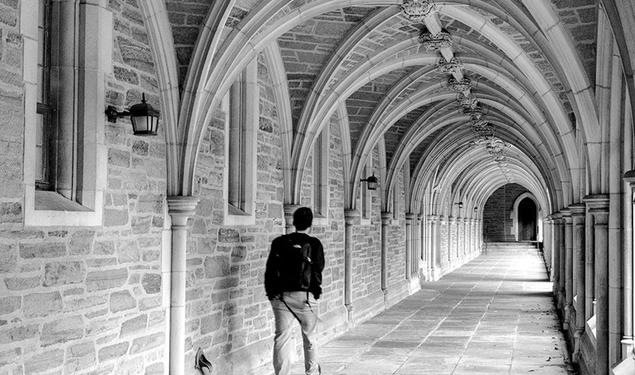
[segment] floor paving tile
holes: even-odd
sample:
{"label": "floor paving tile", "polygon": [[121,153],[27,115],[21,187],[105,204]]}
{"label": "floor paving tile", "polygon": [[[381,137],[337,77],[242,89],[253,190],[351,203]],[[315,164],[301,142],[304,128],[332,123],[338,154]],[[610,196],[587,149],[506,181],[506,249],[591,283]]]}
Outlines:
{"label": "floor paving tile", "polygon": [[[548,281],[543,261],[536,251],[518,250],[492,252],[479,257],[436,282],[424,283],[420,291],[320,348],[320,358],[324,375],[446,375],[494,375],[507,374],[558,375],[567,374],[565,346],[552,302],[551,285]],[[303,375],[303,363],[296,363],[292,375]]]}

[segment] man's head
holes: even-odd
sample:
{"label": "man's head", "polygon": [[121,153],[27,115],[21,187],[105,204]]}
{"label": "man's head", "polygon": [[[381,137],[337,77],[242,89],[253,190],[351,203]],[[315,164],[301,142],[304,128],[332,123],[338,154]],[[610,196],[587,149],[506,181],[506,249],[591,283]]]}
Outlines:
{"label": "man's head", "polygon": [[300,207],[294,212],[293,217],[293,224],[298,231],[303,231],[312,226],[313,215],[311,209],[307,207]]}

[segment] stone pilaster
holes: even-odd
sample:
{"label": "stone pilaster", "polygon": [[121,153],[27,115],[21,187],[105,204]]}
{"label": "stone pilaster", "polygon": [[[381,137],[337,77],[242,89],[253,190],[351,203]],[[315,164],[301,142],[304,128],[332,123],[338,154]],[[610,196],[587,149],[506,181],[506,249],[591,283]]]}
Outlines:
{"label": "stone pilaster", "polygon": [[608,230],[609,198],[605,195],[594,195],[592,196],[587,196],[584,200],[588,207],[593,219],[594,246],[595,260],[596,300],[596,364],[595,375],[606,375],[610,374],[609,351],[609,293],[608,276],[609,270],[608,247]]}
{"label": "stone pilaster", "polygon": [[416,215],[412,213],[406,213],[405,217],[406,221],[406,280],[410,280],[412,277],[412,268],[413,240],[413,231],[412,227],[413,221],[416,217]]}
{"label": "stone pilaster", "polygon": [[564,270],[564,315],[563,328],[565,331],[569,331],[571,326],[571,313],[573,301],[573,259],[572,255],[573,229],[571,213],[570,209],[563,209],[561,212],[564,223],[564,261],[565,265]]}
{"label": "stone pilaster", "polygon": [[[630,237],[630,246],[624,245],[623,273],[624,307],[624,334],[622,340],[624,359],[635,361],[635,347],[634,343],[635,329],[635,316],[634,312],[635,294],[635,276],[633,273],[633,266],[635,261],[631,250],[633,245],[632,237]],[[635,190],[635,169],[624,174],[624,180],[629,184],[630,190],[630,209],[623,210],[625,218],[624,221],[624,231],[632,236],[635,225]]]}
{"label": "stone pilaster", "polygon": [[428,265],[428,280],[438,280],[439,264],[439,239],[438,220],[438,216],[434,215],[429,215],[427,218],[430,224],[430,257]]}
{"label": "stone pilaster", "polygon": [[585,313],[585,253],[585,204],[576,204],[569,207],[571,211],[573,230],[573,272],[576,298],[575,311],[575,323],[573,362],[579,362],[581,339],[584,333],[586,324]]}
{"label": "stone pilaster", "polygon": [[353,267],[352,256],[354,244],[352,235],[353,231],[353,226],[359,224],[360,218],[360,214],[358,210],[345,210],[345,257],[344,261],[345,265],[345,306],[348,312],[348,321],[353,322],[353,307],[352,299],[353,292],[352,287]]}
{"label": "stone pilaster", "polygon": [[388,227],[392,220],[393,214],[390,212],[381,212],[381,237],[382,241],[381,246],[381,288],[384,294],[384,299],[386,299],[388,293],[387,272],[387,264],[388,242]]}
{"label": "stone pilaster", "polygon": [[560,301],[559,293],[560,289],[560,280],[562,276],[560,268],[560,246],[559,231],[560,233],[559,222],[562,216],[558,213],[554,213],[556,214],[551,215],[552,223],[552,247],[553,267],[552,269],[553,291],[557,301]]}
{"label": "stone pilaster", "polygon": [[458,229],[456,217],[452,216],[449,216],[447,221],[448,229],[447,231],[448,235],[448,256],[447,256],[450,270],[452,269],[454,264],[457,257],[458,241]]}
{"label": "stone pilaster", "polygon": [[184,374],[185,368],[185,335],[186,329],[185,325],[186,289],[186,262],[188,229],[187,222],[195,214],[195,210],[199,200],[195,197],[183,196],[172,196],[167,198],[168,212],[171,218],[171,275],[170,282],[171,286],[170,295],[170,322],[169,357],[170,374]]}
{"label": "stone pilaster", "polygon": [[414,255],[414,267],[413,271],[416,275],[420,276],[420,269],[423,262],[423,235],[424,229],[423,227],[424,223],[423,219],[423,215],[417,215],[416,221],[417,225],[417,229],[415,234],[416,244],[416,251]]}

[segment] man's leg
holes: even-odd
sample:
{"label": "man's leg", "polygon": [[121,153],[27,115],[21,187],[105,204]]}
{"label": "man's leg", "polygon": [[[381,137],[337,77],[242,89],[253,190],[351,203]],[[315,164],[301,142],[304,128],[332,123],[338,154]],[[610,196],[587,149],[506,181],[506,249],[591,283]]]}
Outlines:
{"label": "man's leg", "polygon": [[295,319],[292,314],[287,308],[282,301],[275,299],[271,301],[271,302],[275,320],[275,334],[274,339],[273,362],[275,373],[277,375],[286,375],[290,372],[292,355],[294,348],[292,345],[292,326]]}
{"label": "man's leg", "polygon": [[306,375],[317,375],[321,373],[319,364],[318,363],[317,340],[317,324],[318,320],[317,313],[317,301],[311,296],[304,305],[299,315],[301,322],[301,329],[302,333]]}

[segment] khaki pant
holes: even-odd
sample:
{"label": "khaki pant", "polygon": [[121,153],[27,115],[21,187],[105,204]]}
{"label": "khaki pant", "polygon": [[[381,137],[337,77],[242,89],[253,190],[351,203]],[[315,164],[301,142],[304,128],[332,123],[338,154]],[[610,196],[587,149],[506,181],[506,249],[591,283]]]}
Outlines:
{"label": "khaki pant", "polygon": [[[282,297],[284,301],[276,298],[271,301],[275,319],[275,330],[273,360],[274,367],[276,375],[287,375],[290,371],[294,348],[291,340],[294,323],[299,320],[292,314],[294,313],[299,318],[302,332],[306,375],[316,375],[321,373],[317,360],[316,329],[318,319],[317,314],[317,303],[312,294],[305,292],[299,291],[297,292],[284,292]],[[293,309],[293,313],[289,309]]]}

